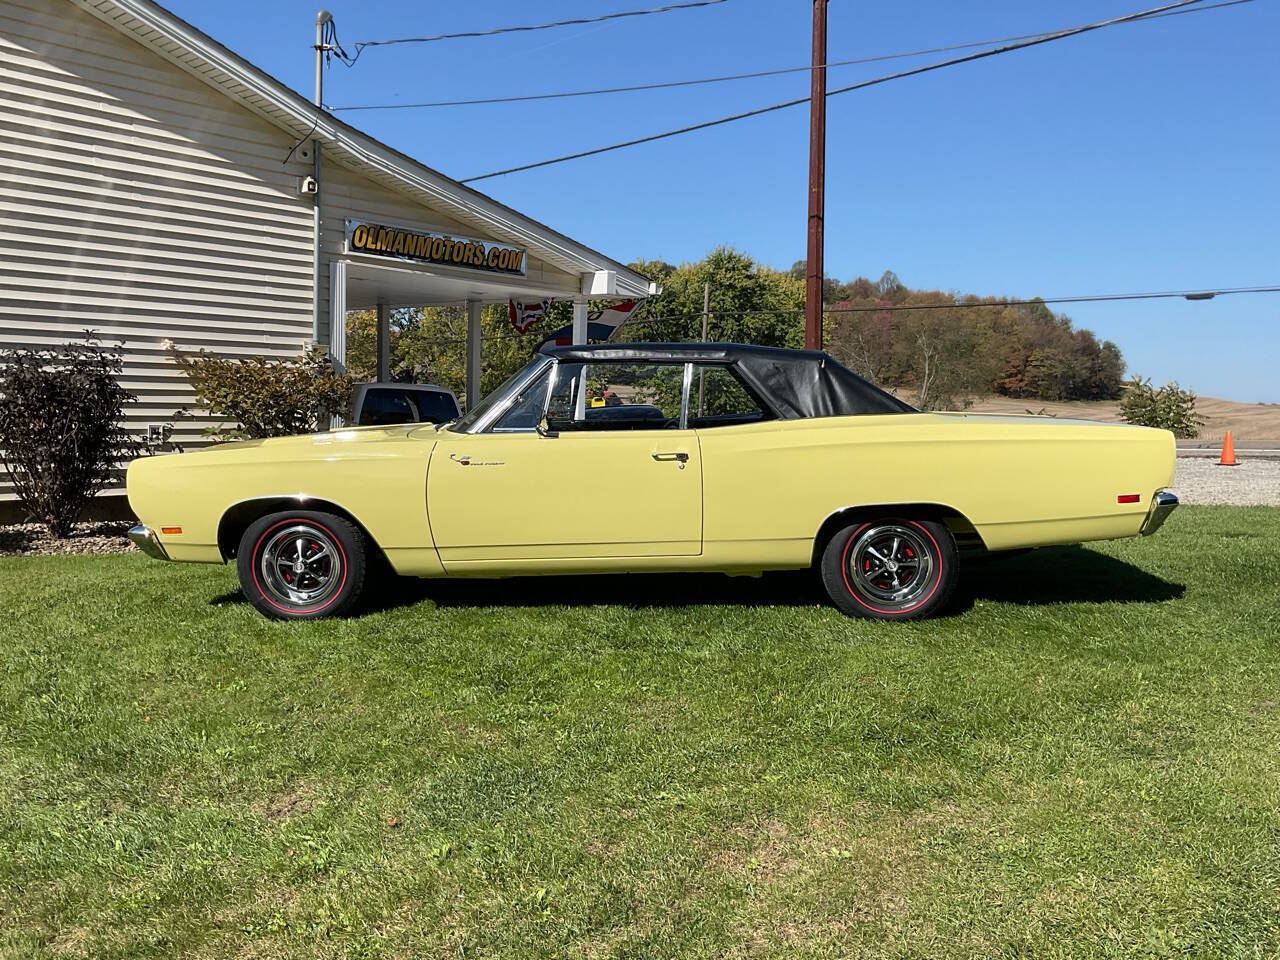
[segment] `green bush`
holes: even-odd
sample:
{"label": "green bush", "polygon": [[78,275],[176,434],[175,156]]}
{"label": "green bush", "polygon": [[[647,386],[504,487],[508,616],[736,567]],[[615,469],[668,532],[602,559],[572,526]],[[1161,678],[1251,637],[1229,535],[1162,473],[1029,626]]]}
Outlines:
{"label": "green bush", "polygon": [[202,350],[192,355],[173,350],[175,360],[191,380],[200,404],[216,417],[234,421],[234,426],[220,425],[207,432],[218,440],[287,436],[327,429],[331,417],[346,414],[350,403],[353,381],[350,376],[337,372],[325,352],[317,348],[295,359],[273,361],[263,358],[237,359],[214,356]]}
{"label": "green bush", "polygon": [[45,524],[54,537],[68,537],[86,505],[110,479],[114,469],[141,451],[122,425],[124,405],[137,399],[118,383],[124,365],[119,347],[104,347],[92,332],[86,332],[84,341],[50,349],[9,349],[0,351],[0,459],[21,502],[36,520]]}
{"label": "green bush", "polygon": [[1178,438],[1188,439],[1198,437],[1199,428],[1206,422],[1195,412],[1196,398],[1194,391],[1182,390],[1175,380],[1155,389],[1148,378],[1136,377],[1127,383],[1121,401],[1121,414],[1127,423],[1169,430]]}

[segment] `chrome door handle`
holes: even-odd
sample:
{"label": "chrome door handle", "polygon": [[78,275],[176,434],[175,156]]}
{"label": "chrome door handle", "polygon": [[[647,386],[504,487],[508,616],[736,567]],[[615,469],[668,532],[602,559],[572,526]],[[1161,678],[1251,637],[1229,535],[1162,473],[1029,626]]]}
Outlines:
{"label": "chrome door handle", "polygon": [[677,451],[675,452],[653,452],[651,455],[654,460],[659,461],[677,461],[683,464],[688,462],[690,458],[688,453],[683,451]]}

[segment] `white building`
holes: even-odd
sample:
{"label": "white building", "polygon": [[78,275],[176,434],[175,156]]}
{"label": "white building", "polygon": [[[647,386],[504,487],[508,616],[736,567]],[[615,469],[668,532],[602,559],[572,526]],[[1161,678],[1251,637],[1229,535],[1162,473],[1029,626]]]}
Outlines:
{"label": "white building", "polygon": [[[318,342],[340,363],[345,353],[345,310],[385,305],[473,304],[469,369],[478,377],[479,304],[516,298],[573,298],[582,304],[575,316],[585,326],[585,300],[593,296],[644,297],[651,291],[648,280],[615,261],[429,168],[343,123],[150,0],[0,0],[0,345],[60,345],[89,328],[126,344],[125,385],[140,397],[128,414],[133,430],[170,421],[176,408],[193,405],[193,397],[163,343],[235,356],[289,357]],[[175,440],[196,445],[209,419],[186,420]],[[313,193],[314,142],[320,143],[319,201]],[[12,497],[0,481],[0,498]]]}

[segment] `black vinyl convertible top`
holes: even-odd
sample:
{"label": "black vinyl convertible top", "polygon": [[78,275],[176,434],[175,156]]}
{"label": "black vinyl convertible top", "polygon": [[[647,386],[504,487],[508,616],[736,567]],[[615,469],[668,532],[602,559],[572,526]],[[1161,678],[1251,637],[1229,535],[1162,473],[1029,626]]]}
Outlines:
{"label": "black vinyl convertible top", "polygon": [[681,363],[694,362],[732,365],[742,378],[781,419],[794,419],[854,415],[917,412],[914,408],[853,373],[824,352],[796,350],[730,343],[641,343],[544,346],[542,353],[566,363],[619,362]]}

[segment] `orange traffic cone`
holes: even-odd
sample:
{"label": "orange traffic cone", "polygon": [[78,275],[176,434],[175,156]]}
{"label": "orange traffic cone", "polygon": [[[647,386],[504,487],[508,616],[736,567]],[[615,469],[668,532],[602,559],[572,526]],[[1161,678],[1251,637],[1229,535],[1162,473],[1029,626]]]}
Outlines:
{"label": "orange traffic cone", "polygon": [[1237,466],[1238,462],[1235,456],[1233,440],[1230,431],[1226,431],[1220,459],[1217,465],[1230,466]]}

